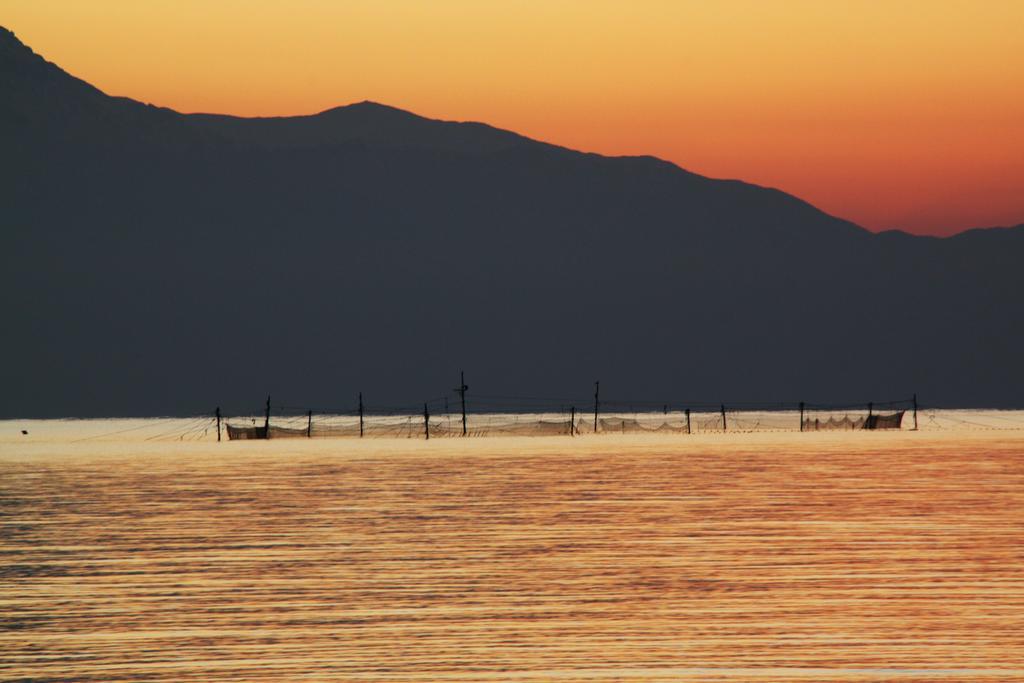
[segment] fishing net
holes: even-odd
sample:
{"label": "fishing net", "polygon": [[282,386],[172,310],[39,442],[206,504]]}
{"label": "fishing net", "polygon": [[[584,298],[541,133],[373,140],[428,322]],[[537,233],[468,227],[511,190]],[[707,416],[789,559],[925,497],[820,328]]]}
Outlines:
{"label": "fishing net", "polygon": [[252,426],[227,424],[227,435],[230,440],[299,438],[421,438],[437,438],[506,436],[570,436],[628,434],[685,434],[781,431],[841,431],[902,429],[907,410],[888,402],[885,412],[876,412],[871,405],[860,407],[826,407],[801,404],[798,411],[791,404],[774,409],[724,409],[720,407],[681,411],[600,412],[597,416],[574,411],[538,413],[468,413],[464,426],[461,414],[445,413],[429,416],[428,425],[423,414],[302,414],[270,418],[269,428],[256,425],[257,417],[237,418],[254,421]]}

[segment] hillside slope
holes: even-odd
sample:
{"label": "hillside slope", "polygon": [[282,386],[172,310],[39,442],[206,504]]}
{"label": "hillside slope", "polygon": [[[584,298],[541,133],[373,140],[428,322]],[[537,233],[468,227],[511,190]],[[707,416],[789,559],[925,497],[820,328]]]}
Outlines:
{"label": "hillside slope", "polygon": [[140,415],[254,408],[269,390],[293,406],[346,407],[360,389],[376,406],[415,402],[447,392],[462,367],[478,393],[586,397],[596,378],[610,397],[662,400],[881,400],[919,393],[927,404],[1021,407],[1024,364],[1018,346],[1024,334],[1024,228],[972,231],[945,240],[868,232],[784,193],[738,182],[707,179],[651,157],[611,158],[564,149],[480,124],[433,121],[382,105],[364,102],[305,117],[257,119],[183,114],[104,94],[35,55],[9,32],[0,34],[0,139],[5,152],[0,163],[0,284],[5,323],[0,416]]}

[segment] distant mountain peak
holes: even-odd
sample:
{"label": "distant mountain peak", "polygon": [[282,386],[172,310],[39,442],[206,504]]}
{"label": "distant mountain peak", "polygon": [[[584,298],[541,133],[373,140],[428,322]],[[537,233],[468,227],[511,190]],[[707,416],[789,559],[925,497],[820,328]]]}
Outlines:
{"label": "distant mountain peak", "polygon": [[[16,108],[41,99],[48,99],[54,101],[73,92],[77,98],[83,96],[95,99],[99,96],[103,93],[90,84],[67,73],[57,65],[47,60],[21,41],[10,29],[0,26],[0,82],[6,90],[4,101],[0,101],[5,107]],[[26,114],[31,112],[31,106]]]}
{"label": "distant mountain peak", "polygon": [[35,55],[34,51],[20,40],[13,31],[0,25],[0,55],[14,55],[19,53],[24,54]]}
{"label": "distant mountain peak", "polygon": [[45,62],[45,60],[17,37],[15,33],[6,27],[0,26],[0,58],[6,59],[19,57],[23,59],[29,58]]}
{"label": "distant mountain peak", "polygon": [[383,110],[405,111],[393,106],[367,99],[347,105],[343,105],[336,108],[359,108]]}
{"label": "distant mountain peak", "polygon": [[331,107],[314,115],[317,116],[325,116],[340,115],[356,113],[361,113],[369,115],[398,115],[411,118],[422,119],[426,118],[412,112],[392,106],[369,100],[365,100],[357,102]]}

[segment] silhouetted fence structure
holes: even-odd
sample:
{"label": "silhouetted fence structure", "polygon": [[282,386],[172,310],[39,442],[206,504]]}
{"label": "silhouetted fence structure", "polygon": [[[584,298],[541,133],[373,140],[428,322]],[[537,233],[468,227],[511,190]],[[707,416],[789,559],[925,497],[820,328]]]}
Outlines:
{"label": "silhouetted fence structure", "polygon": [[[411,406],[373,408],[366,405],[360,392],[357,406],[347,409],[318,411],[288,407],[278,408],[272,417],[269,396],[262,415],[247,417],[248,425],[236,417],[225,425],[230,440],[300,438],[434,438],[502,436],[576,436],[608,434],[683,434],[728,432],[868,430],[918,428],[918,408],[916,395],[908,399],[876,403],[837,405],[798,403],[689,404],[683,407],[665,402],[611,400],[600,396],[600,384],[595,382],[593,402],[585,407],[572,400],[555,398],[473,395],[473,410],[467,408],[468,387],[462,374],[459,386],[453,390],[459,399],[459,412],[453,415],[448,409],[447,395],[424,402],[422,411]],[[216,412],[219,438],[221,415],[219,407]]]}
{"label": "silhouetted fence structure", "polygon": [[[869,419],[890,422],[889,430],[894,432],[897,419],[900,430],[933,433],[975,431],[1024,431],[1024,410],[918,408],[918,421],[914,420],[912,398],[907,409],[902,401],[883,404],[844,406],[800,404],[762,406],[726,404],[726,420],[722,420],[721,405],[701,405],[680,410],[664,405],[660,410],[637,406],[624,408],[611,401],[602,405],[598,418],[598,435],[625,434],[664,434],[683,443],[692,434],[779,432],[853,430],[867,433]],[[79,435],[70,442],[126,439],[151,442],[219,440],[227,435],[223,410],[219,422],[215,411],[183,417],[124,418],[112,432],[101,428],[111,420],[75,420]],[[289,407],[267,418],[267,413],[230,418],[234,439],[263,439],[262,433],[269,433],[271,439],[333,437],[360,438],[359,412],[300,410]],[[582,436],[593,439],[593,411],[568,408],[568,413],[556,407],[543,412],[467,412],[466,436]],[[364,437],[425,439],[428,425],[431,439],[462,436],[461,413],[448,414],[443,398],[428,404],[428,423],[416,409],[364,409],[362,424]]]}

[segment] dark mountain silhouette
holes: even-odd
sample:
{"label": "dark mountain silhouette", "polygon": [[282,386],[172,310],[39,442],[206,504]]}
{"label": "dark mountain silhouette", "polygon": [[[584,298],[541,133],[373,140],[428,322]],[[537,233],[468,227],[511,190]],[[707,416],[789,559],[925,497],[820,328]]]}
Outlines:
{"label": "dark mountain silhouette", "polygon": [[415,402],[447,393],[465,367],[471,394],[588,397],[597,378],[606,397],[680,401],[885,400],[918,392],[929,405],[1023,406],[1024,227],[970,231],[945,239],[870,233],[781,192],[739,182],[707,179],[651,157],[603,157],[545,144],[481,124],[441,122],[367,102],[300,117],[251,119],[184,114],[104,94],[35,55],[7,31],[0,34],[0,199],[3,325],[0,416],[175,414],[213,409],[256,409],[268,390],[286,404],[325,408],[350,406],[361,389],[371,406]]}

